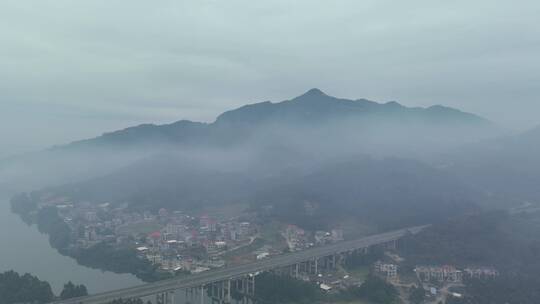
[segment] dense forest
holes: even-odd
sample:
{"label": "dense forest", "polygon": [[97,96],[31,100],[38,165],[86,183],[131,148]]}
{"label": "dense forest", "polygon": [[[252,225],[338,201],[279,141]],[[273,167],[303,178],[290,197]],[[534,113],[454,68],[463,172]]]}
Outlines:
{"label": "dense forest", "polygon": [[28,273],[21,275],[14,271],[8,271],[0,274],[0,304],[29,303],[47,303],[56,299],[68,299],[87,295],[88,293],[85,285],[77,285],[70,282],[66,283],[58,298],[53,293],[50,284]]}
{"label": "dense forest", "polygon": [[470,304],[540,303],[540,279],[538,275],[540,268],[540,214],[534,213],[510,214],[504,211],[494,211],[453,219],[437,224],[417,235],[411,236],[404,240],[401,251],[406,259],[406,268],[411,268],[420,264],[448,264],[460,267],[477,266],[485,266],[494,267],[500,272],[500,276],[494,279],[472,280],[466,280],[466,298],[461,300],[452,300]]}
{"label": "dense forest", "polygon": [[283,276],[279,276],[269,273],[263,273],[257,277],[255,289],[256,293],[256,299],[262,303],[296,303],[300,304],[305,303],[314,303],[323,298],[323,295],[319,288],[316,284],[302,281],[289,277]]}
{"label": "dense forest", "polygon": [[81,265],[99,269],[106,269],[113,272],[122,273],[132,273],[142,280],[147,282],[151,282],[169,278],[172,276],[168,273],[159,272],[157,266],[151,264],[148,260],[139,258],[134,250],[130,248],[115,248],[105,243],[100,243],[89,248],[76,251],[72,254]]}
{"label": "dense forest", "polygon": [[336,293],[326,293],[321,290],[318,285],[311,282],[302,281],[291,277],[275,275],[270,273],[263,273],[257,277],[255,290],[256,294],[255,298],[258,303],[266,304],[281,303],[300,304],[345,302],[362,300],[369,303],[384,304],[391,304],[398,303],[398,291],[384,280],[374,275],[369,275],[365,282],[359,287],[354,286]]}
{"label": "dense forest", "polygon": [[356,269],[362,267],[370,266],[377,261],[384,258],[384,250],[379,247],[372,247],[367,253],[359,252],[361,251],[356,251],[347,256],[344,262],[345,269]]}
{"label": "dense forest", "polygon": [[267,217],[298,225],[309,230],[327,229],[332,225],[337,225],[346,218],[383,231],[410,226],[420,225],[475,211],[479,206],[475,203],[483,201],[483,196],[449,175],[418,162],[404,159],[390,158],[380,160],[367,157],[355,157],[347,160],[327,164],[295,178],[285,177],[281,185],[267,185],[256,193],[252,201],[253,208]]}
{"label": "dense forest", "polygon": [[48,302],[54,299],[54,295],[51,288],[50,284],[47,282],[39,280],[38,278],[29,274],[20,275],[13,271],[8,271],[0,274],[0,304],[23,303],[29,303],[33,302],[44,303]]}
{"label": "dense forest", "polygon": [[368,301],[372,303],[383,304],[393,304],[398,303],[398,291],[390,284],[389,284],[384,280],[374,275],[370,274],[365,282],[359,287],[355,287],[350,290],[352,294],[360,299]]}
{"label": "dense forest", "polygon": [[65,284],[61,293],[60,294],[60,299],[64,300],[65,299],[80,297],[88,295],[88,292],[86,286],[82,285],[78,285],[74,284],[70,281],[69,282]]}

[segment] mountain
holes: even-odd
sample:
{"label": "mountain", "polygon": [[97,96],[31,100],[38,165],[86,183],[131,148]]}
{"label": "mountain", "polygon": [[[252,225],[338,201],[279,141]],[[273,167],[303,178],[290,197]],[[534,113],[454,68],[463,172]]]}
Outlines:
{"label": "mountain", "polygon": [[161,125],[146,124],[104,134],[96,138],[84,140],[0,162],[0,186],[26,190],[65,183],[81,181],[105,175],[158,154],[190,153],[215,155],[233,153],[242,154],[248,162],[240,165],[249,166],[265,158],[266,170],[279,169],[302,162],[319,162],[332,158],[341,158],[361,154],[384,156],[408,157],[421,159],[433,153],[481,139],[492,137],[500,133],[500,129],[490,122],[475,115],[440,106],[425,108],[409,108],[395,102],[379,103],[363,99],[351,100],[332,97],[317,89],[313,89],[300,96],[277,103],[265,102],[248,105],[223,113],[212,123],[201,123],[182,120],[171,124]]}
{"label": "mountain", "polygon": [[269,101],[247,105],[224,113],[218,116],[215,122],[208,124],[182,120],[171,124],[161,125],[146,124],[104,134],[98,137],[73,143],[57,149],[73,149],[104,146],[151,145],[165,146],[174,145],[226,145],[244,143],[270,128],[284,126],[298,129],[303,133],[305,128],[345,128],[355,126],[371,129],[391,126],[396,128],[433,128],[441,130],[445,128],[468,128],[469,133],[461,134],[463,143],[477,136],[484,137],[478,132],[485,131],[495,132],[496,128],[492,123],[478,116],[443,106],[434,106],[427,108],[411,108],[403,106],[396,102],[379,103],[363,99],[354,100],[342,99],[329,96],[317,89],[312,89],[304,94],[293,99],[275,103]]}
{"label": "mountain", "polygon": [[59,197],[75,202],[110,203],[117,206],[127,202],[132,209],[155,210],[164,207],[170,210],[194,210],[214,206],[224,206],[235,203],[247,204],[266,220],[278,220],[314,230],[339,226],[346,222],[354,223],[353,227],[347,227],[347,233],[354,231],[359,223],[371,229],[387,230],[399,227],[425,224],[468,213],[478,210],[480,202],[486,198],[481,193],[461,182],[451,175],[414,160],[400,159],[376,159],[365,156],[286,168],[271,175],[263,174],[267,171],[251,167],[238,167],[234,170],[225,170],[200,160],[170,155],[160,155],[140,162],[105,176],[78,183],[73,183],[58,187],[48,188],[35,194],[49,199]]}
{"label": "mountain", "polygon": [[422,122],[434,122],[440,124],[451,123],[484,124],[488,126],[489,122],[475,115],[459,111],[448,107],[434,106],[427,108],[410,108],[403,106],[396,102],[379,103],[363,99],[351,100],[338,98],[327,95],[318,89],[312,89],[304,94],[292,99],[277,103],[266,102],[249,105],[224,113],[217,118],[216,125],[228,124],[235,125],[259,125],[265,123],[313,123],[318,124],[335,119],[346,119],[350,118],[363,119],[377,118],[390,119],[399,119],[401,123]]}
{"label": "mountain", "polygon": [[540,278],[537,274],[540,270],[540,261],[538,257],[540,250],[540,212],[530,212],[511,214],[500,210],[486,212],[442,221],[435,224],[416,235],[409,235],[403,240],[405,245],[398,250],[405,261],[401,269],[413,269],[418,265],[452,265],[462,269],[472,267],[487,267],[498,270],[499,276],[489,279],[466,279],[464,289],[464,301],[459,303],[495,304],[518,303],[539,303],[540,295],[537,287],[540,283]]}
{"label": "mountain", "polygon": [[395,102],[379,103],[363,99],[351,100],[331,97],[316,88],[300,96],[277,103],[265,102],[248,105],[223,113],[212,123],[198,123],[184,120],[165,125],[142,125],[113,132],[91,139],[71,143],[0,164],[0,174],[10,171],[17,173],[25,189],[43,189],[35,193],[48,197],[63,197],[75,202],[128,204],[133,208],[154,209],[164,207],[172,209],[188,209],[241,202],[250,205],[255,211],[271,204],[273,211],[265,215],[309,227],[328,227],[340,221],[359,219],[371,227],[385,228],[424,223],[474,211],[485,197],[475,189],[455,179],[452,172],[435,169],[422,162],[430,156],[462,145],[498,135],[501,131],[494,124],[478,116],[442,106],[410,108]]}
{"label": "mountain", "polygon": [[453,176],[417,161],[393,158],[389,159],[373,159],[366,156],[323,165],[322,167],[300,176],[285,181],[280,184],[265,188],[257,193],[252,201],[255,208],[259,208],[272,217],[313,229],[336,226],[345,221],[352,220],[371,226],[379,227],[383,231],[400,227],[430,223],[451,217],[477,211],[480,203],[486,198],[479,192],[463,183]]}
{"label": "mountain", "polygon": [[540,202],[540,165],[540,127],[515,135],[488,140],[464,146],[457,150],[447,154],[441,162],[447,171],[451,172],[464,181],[494,196],[504,197],[508,203],[521,203],[525,201],[533,203]]}
{"label": "mountain", "polygon": [[46,188],[44,193],[53,193],[57,196],[67,197],[76,202],[81,201],[87,201],[97,203],[109,202],[115,204],[121,204],[127,201],[133,208],[143,208],[147,210],[152,210],[164,207],[169,209],[180,208],[192,209],[211,205],[228,204],[246,200],[248,194],[254,187],[254,179],[245,172],[223,170],[223,167],[216,169],[197,160],[169,154],[160,154],[143,160],[100,177],[81,182],[72,183],[56,187]]}

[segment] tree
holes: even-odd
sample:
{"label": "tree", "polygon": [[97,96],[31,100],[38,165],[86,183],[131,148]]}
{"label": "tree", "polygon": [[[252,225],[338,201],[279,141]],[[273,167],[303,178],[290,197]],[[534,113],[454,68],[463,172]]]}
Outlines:
{"label": "tree", "polygon": [[63,289],[59,297],[63,300],[73,298],[80,297],[88,295],[87,289],[86,286],[82,285],[75,285],[70,281],[66,284],[65,284]]}
{"label": "tree", "polygon": [[306,282],[289,277],[276,275],[271,273],[266,272],[257,276],[255,284],[255,295],[256,299],[263,303],[313,303],[318,300],[322,299],[323,295],[318,286],[312,283]]}
{"label": "tree", "polygon": [[398,293],[396,289],[391,285],[382,279],[372,274],[370,274],[365,282],[358,288],[353,289],[352,293],[359,298],[367,300],[371,302],[383,304],[392,304],[396,302],[398,297]]}
{"label": "tree", "polygon": [[0,273],[0,304],[25,303],[46,303],[51,301],[54,297],[49,283],[40,280],[36,277],[29,274],[20,275],[16,272],[12,271],[8,271],[4,273]]}
{"label": "tree", "polygon": [[423,303],[424,299],[425,301],[426,293],[424,289],[424,288],[415,286],[411,288],[411,292],[409,298],[409,299],[412,303],[417,304]]}

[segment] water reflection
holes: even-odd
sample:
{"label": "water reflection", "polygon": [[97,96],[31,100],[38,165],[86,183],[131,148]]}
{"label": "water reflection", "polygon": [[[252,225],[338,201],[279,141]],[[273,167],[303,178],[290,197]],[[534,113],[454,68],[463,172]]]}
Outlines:
{"label": "water reflection", "polygon": [[91,269],[77,264],[75,260],[61,255],[49,245],[47,236],[39,233],[35,226],[28,226],[16,215],[10,212],[9,201],[6,197],[0,196],[0,272],[12,270],[22,273],[31,273],[50,283],[56,293],[60,291],[64,283],[70,280],[76,283],[86,285],[90,293],[102,292],[141,284],[142,282],[134,276],[127,274],[118,274]]}

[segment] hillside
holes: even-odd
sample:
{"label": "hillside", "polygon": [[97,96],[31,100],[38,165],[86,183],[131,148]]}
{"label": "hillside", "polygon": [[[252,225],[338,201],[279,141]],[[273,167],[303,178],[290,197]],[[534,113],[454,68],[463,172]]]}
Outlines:
{"label": "hillside", "polygon": [[360,158],[329,164],[299,177],[290,179],[272,187],[268,187],[256,194],[253,206],[267,210],[270,205],[270,211],[262,211],[269,216],[288,222],[293,222],[310,229],[339,225],[340,221],[350,219],[383,230],[387,230],[399,227],[431,223],[454,216],[476,211],[479,203],[485,199],[480,193],[462,183],[452,176],[416,161],[401,159],[389,159],[379,160],[368,158]]}
{"label": "hillside", "polygon": [[147,124],[107,133],[95,138],[80,141],[42,151],[0,161],[0,186],[21,190],[27,190],[103,176],[141,160],[163,153],[187,153],[194,150],[204,154],[220,154],[222,150],[240,150],[253,160],[274,156],[269,151],[286,151],[275,163],[267,163],[269,168],[281,165],[281,161],[287,162],[288,154],[294,154],[316,160],[331,158],[347,157],[363,153],[380,156],[410,157],[419,159],[446,149],[500,134],[500,129],[490,122],[473,114],[465,113],[455,109],[439,106],[424,108],[412,108],[403,106],[395,102],[379,103],[363,99],[354,100],[342,99],[329,96],[317,89],[313,89],[300,96],[280,102],[265,102],[248,105],[223,113],[212,123],[200,123],[183,120],[165,125],[155,125]]}
{"label": "hillside", "polygon": [[451,172],[467,183],[495,196],[504,197],[507,202],[521,203],[527,201],[534,203],[540,202],[540,190],[537,185],[540,184],[540,127],[514,136],[498,138],[464,146],[457,150],[446,154],[441,162],[447,171]]}
{"label": "hillside", "polygon": [[228,172],[215,170],[201,163],[194,163],[173,155],[163,154],[146,159],[102,177],[90,179],[91,180],[46,189],[45,191],[68,197],[76,201],[89,201],[97,203],[109,202],[114,203],[129,202],[133,208],[144,208],[148,210],[155,210],[163,207],[168,208],[181,208],[186,209],[199,208],[203,206],[238,202],[240,200],[244,201],[254,183],[245,172]]}
{"label": "hillside", "polygon": [[158,159],[149,159],[106,176],[88,181],[44,190],[51,195],[70,198],[73,202],[86,201],[98,203],[108,202],[115,204],[129,203],[132,208],[157,209],[164,207],[170,209],[191,210],[209,206],[216,206],[239,202],[248,204],[264,218],[295,224],[308,229],[321,229],[336,226],[341,220],[351,220],[374,229],[385,230],[405,226],[424,224],[477,210],[479,202],[485,199],[481,194],[447,174],[416,161],[404,159],[389,159],[379,160],[368,157],[357,157],[345,160],[335,160],[316,165],[290,167],[270,175],[264,174],[268,171],[252,167],[242,168],[238,166],[236,171],[220,171],[200,163],[184,162],[178,158],[162,156]]}
{"label": "hillside", "polygon": [[540,295],[538,291],[540,264],[537,257],[540,252],[540,213],[509,214],[503,211],[492,211],[440,222],[427,229],[418,235],[410,236],[402,242],[407,245],[402,247],[401,252],[410,268],[416,265],[454,265],[458,267],[495,267],[500,273],[500,277],[488,280],[466,280],[466,291],[467,295],[465,301],[455,303],[488,304],[525,303],[539,303]]}

